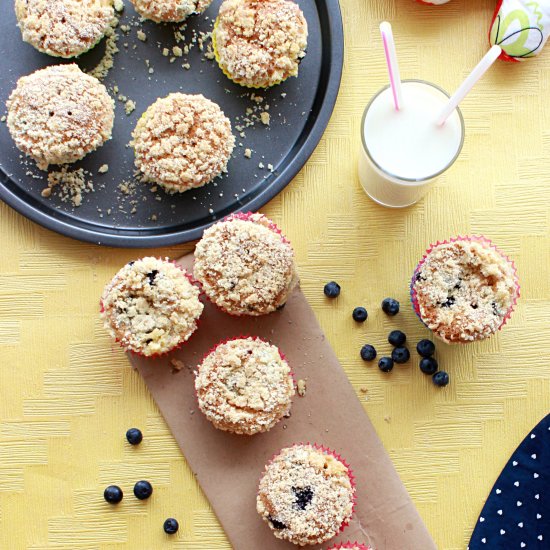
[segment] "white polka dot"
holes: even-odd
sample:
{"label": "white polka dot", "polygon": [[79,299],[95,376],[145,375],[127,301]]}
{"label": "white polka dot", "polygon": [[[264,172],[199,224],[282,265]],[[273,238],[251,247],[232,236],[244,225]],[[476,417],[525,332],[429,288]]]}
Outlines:
{"label": "white polka dot", "polygon": [[538,495],[537,493],[535,496],[535,500],[536,498],[538,500],[540,497],[539,493]]}
{"label": "white polka dot", "polygon": [[533,432],[530,436],[531,439],[534,439],[536,436]]}
{"label": "white polka dot", "polygon": [[520,484],[519,481],[515,481],[514,484],[514,486],[519,487]]}
{"label": "white polka dot", "polygon": [[502,510],[498,510],[497,513],[498,515],[502,515],[503,511],[502,513]]}
{"label": "white polka dot", "polygon": [[518,507],[522,506],[522,502],[521,501],[517,501],[517,505]]}
{"label": "white polka dot", "polygon": [[523,522],[519,522],[518,525],[518,527],[523,528]]}
{"label": "white polka dot", "polygon": [[496,489],[496,494],[501,494],[501,490],[500,489]]}
{"label": "white polka dot", "polygon": [[531,456],[532,459],[536,459],[537,457],[536,453],[533,453]]}
{"label": "white polka dot", "polygon": [[481,541],[484,545],[486,542],[486,538],[482,538]]}
{"label": "white polka dot", "polygon": [[542,540],[541,541],[543,540],[543,536],[542,534],[537,536],[538,540]]}
{"label": "white polka dot", "polygon": [[517,461],[513,461],[512,465],[513,463],[513,466],[517,466],[518,462]]}
{"label": "white polka dot", "polygon": [[480,517],[479,520],[479,522],[484,522],[485,520],[485,518],[484,517]]}
{"label": "white polka dot", "polygon": [[535,472],[533,475],[533,476],[536,480],[539,476],[539,474]]}
{"label": "white polka dot", "polygon": [[526,545],[523,541],[522,543],[521,541],[520,546],[522,548],[526,547]]}
{"label": "white polka dot", "polygon": [[540,513],[537,513],[536,515],[537,519],[541,519],[542,517]]}
{"label": "white polka dot", "polygon": [[507,532],[503,529],[500,529],[500,534],[503,535]]}

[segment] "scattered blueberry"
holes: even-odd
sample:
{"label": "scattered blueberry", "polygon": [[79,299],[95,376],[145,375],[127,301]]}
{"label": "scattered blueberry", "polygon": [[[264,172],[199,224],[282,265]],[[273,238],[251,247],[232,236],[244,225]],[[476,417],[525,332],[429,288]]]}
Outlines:
{"label": "scattered blueberry", "polygon": [[433,374],[432,379],[433,383],[437,386],[442,387],[446,386],[449,382],[449,376],[447,372],[443,371],[440,371]]}
{"label": "scattered blueberry", "polygon": [[381,306],[383,311],[388,315],[393,316],[399,313],[399,309],[400,305],[398,301],[392,298],[385,298],[382,302]]}
{"label": "scattered blueberry", "polygon": [[398,347],[403,346],[403,345],[406,341],[406,336],[402,331],[396,330],[394,330],[389,333],[388,338],[388,342],[392,345],[396,347]]}
{"label": "scattered blueberry", "polygon": [[145,480],[141,480],[136,483],[134,487],[134,494],[139,500],[143,500],[148,499],[152,495],[153,491],[153,487],[149,482]]}
{"label": "scattered blueberry", "polygon": [[140,444],[143,438],[142,432],[137,428],[131,428],[127,430],[126,434],[126,438],[128,442],[132,445],[136,445]]}
{"label": "scattered blueberry", "polygon": [[391,356],[393,361],[398,364],[402,364],[407,362],[410,358],[410,353],[407,347],[396,347],[392,352]]}
{"label": "scattered blueberry", "polygon": [[365,361],[371,361],[375,359],[377,354],[375,347],[367,344],[362,347],[360,353],[361,358]]}
{"label": "scattered blueberry", "polygon": [[386,372],[390,372],[393,368],[394,364],[392,358],[388,357],[383,357],[379,360],[378,365],[381,371]]}
{"label": "scattered blueberry", "polygon": [[296,497],[295,504],[298,509],[303,511],[311,503],[313,496],[313,492],[311,487],[300,488],[292,487],[292,489]]}
{"label": "scattered blueberry", "polygon": [[363,323],[362,322],[366,321],[366,320],[368,316],[367,310],[363,307],[356,307],[353,311],[352,316],[354,320],[354,321]]}
{"label": "scattered blueberry", "polygon": [[430,357],[434,354],[435,350],[435,346],[433,342],[427,339],[423,339],[418,342],[416,347],[418,354],[424,357]]}
{"label": "scattered blueberry", "polygon": [[149,280],[149,284],[152,286],[156,285],[155,284],[155,279],[159,272],[157,271],[159,270],[154,270],[146,274]]}
{"label": "scattered blueberry", "polygon": [[163,528],[166,534],[174,534],[178,531],[179,527],[179,525],[178,521],[174,518],[169,518],[167,519],[166,519],[163,525]]}
{"label": "scattered blueberry", "polygon": [[268,519],[272,525],[274,529],[280,530],[284,529],[288,528],[286,527],[288,526],[283,523],[270,516],[268,516]]}
{"label": "scattered blueberry", "polygon": [[438,368],[438,364],[437,360],[432,357],[424,357],[420,362],[420,368],[423,373],[427,375],[432,375],[437,372]]}
{"label": "scattered blueberry", "polygon": [[111,504],[116,504],[120,502],[123,498],[123,493],[119,486],[111,485],[106,488],[104,492],[104,497],[107,502]]}
{"label": "scattered blueberry", "polygon": [[335,298],[339,296],[341,289],[340,285],[337,283],[333,281],[331,281],[324,286],[324,295],[330,298]]}

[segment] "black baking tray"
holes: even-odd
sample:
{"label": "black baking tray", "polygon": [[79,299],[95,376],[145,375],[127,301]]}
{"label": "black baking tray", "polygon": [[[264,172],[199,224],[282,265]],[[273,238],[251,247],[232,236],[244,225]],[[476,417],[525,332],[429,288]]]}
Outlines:
{"label": "black baking tray", "polygon": [[[141,21],[129,1],[125,0],[125,9],[120,18],[118,48],[114,65],[104,81],[110,93],[117,85],[119,94],[136,102],[136,110],[128,116],[122,102],[117,100],[113,139],[78,163],[70,165],[70,169],[82,168],[91,173],[94,191],[84,195],[80,207],[62,200],[56,192],[46,199],[40,193],[47,185],[47,173],[38,170],[32,160],[25,160],[12,141],[5,123],[0,124],[0,198],[23,215],[48,228],[70,237],[102,245],[126,247],[156,247],[196,240],[209,225],[235,211],[257,210],[280,192],[293,178],[311,155],[323,134],[333,110],[341,80],[344,44],[341,13],[338,0],[297,0],[308,22],[309,32],[307,55],[301,62],[299,76],[271,89],[252,91],[234,84],[225,77],[215,62],[205,55],[207,46],[201,51],[198,40],[192,38],[211,31],[221,0],[214,0],[206,13],[188,18],[183,41],[178,44],[174,33],[181,26]],[[218,103],[231,120],[237,144],[226,175],[200,189],[170,196],[160,189],[152,193],[150,184],[134,183],[132,193],[121,191],[120,184],[131,180],[134,173],[134,156],[129,144],[135,124],[146,108],[158,98],[177,91],[202,94]],[[0,103],[3,107],[18,78],[50,64],[67,62],[40,53],[22,41],[11,4],[2,8],[0,26],[0,72],[2,76]],[[257,114],[269,104],[270,123],[268,127],[258,120],[241,134],[234,127],[242,125],[248,109],[255,109]],[[76,60],[84,71],[93,68],[104,55],[104,42]],[[171,54],[165,57],[163,50],[178,45],[183,48],[186,44],[192,46],[188,54],[170,63]],[[99,174],[97,169],[106,163],[110,167],[106,174]],[[138,40],[138,30],[145,33],[146,41]],[[249,160],[244,154],[246,147],[253,151]],[[120,25],[131,27],[128,33],[120,31]],[[261,104],[254,100],[253,94],[264,98]]]}

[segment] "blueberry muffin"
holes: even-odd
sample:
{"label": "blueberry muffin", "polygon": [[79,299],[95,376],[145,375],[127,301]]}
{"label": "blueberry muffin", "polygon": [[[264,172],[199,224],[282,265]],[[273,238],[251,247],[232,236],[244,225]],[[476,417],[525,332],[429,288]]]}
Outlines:
{"label": "blueberry muffin", "polygon": [[229,314],[258,316],[270,313],[284,306],[291,292],[297,283],[297,277],[292,247],[272,222],[263,215],[250,213],[233,215],[207,229],[196,247],[194,271],[195,277],[201,284],[204,291],[212,302]]}
{"label": "blueberry muffin", "polygon": [[199,300],[199,289],[191,283],[185,270],[172,262],[152,257],[147,257],[126,264],[104,289],[101,304],[101,312],[105,327],[108,331],[126,350],[146,356],[151,356],[166,353],[176,348],[189,339],[196,329],[198,320],[203,310],[203,305]]}
{"label": "blueberry muffin", "polygon": [[266,467],[260,482],[257,498],[257,511],[276,537],[301,546],[324,543],[339,533],[348,523],[353,513],[355,494],[353,477],[348,466],[330,451],[312,445],[306,444],[283,449]]}
{"label": "blueberry muffin", "polygon": [[200,13],[207,9],[212,0],[131,0],[137,12],[143,17],[158,23],[165,22],[174,22],[172,23],[182,22],[187,19],[190,15]]}
{"label": "blueberry muffin", "polygon": [[200,409],[216,428],[238,434],[250,435],[270,430],[284,415],[289,412],[294,391],[294,384],[290,368],[277,347],[259,339],[250,337],[230,340],[217,346],[203,361],[198,369],[195,384]]}
{"label": "blueberry muffin", "polygon": [[431,248],[415,270],[411,284],[411,295],[414,309],[422,321],[437,336],[447,343],[465,343],[488,338],[499,329],[510,315],[519,295],[519,288],[515,268],[512,262],[484,238],[469,237],[456,239],[450,242],[439,243]]}
{"label": "blueberry muffin", "polygon": [[215,57],[220,67],[226,76],[242,86],[256,88],[266,88],[280,83],[292,76],[297,76],[300,61],[305,55],[307,45],[308,29],[306,20],[299,6],[291,0],[224,0],[215,23],[212,38]]}

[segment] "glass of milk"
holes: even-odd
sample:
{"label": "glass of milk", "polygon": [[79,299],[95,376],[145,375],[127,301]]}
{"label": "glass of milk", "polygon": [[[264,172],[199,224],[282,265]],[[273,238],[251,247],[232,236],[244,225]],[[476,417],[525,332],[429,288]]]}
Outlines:
{"label": "glass of milk", "polygon": [[451,167],[459,155],[463,145],[465,129],[462,114],[457,107],[443,125],[438,125],[436,121],[444,106],[448,103],[449,95],[434,84],[419,80],[403,80],[402,85],[403,107],[399,110],[395,109],[391,87],[387,86],[376,94],[364,110],[361,126],[362,144],[359,159],[359,178],[362,186],[371,199],[384,206],[397,208],[410,206],[424,196],[437,177]]}

